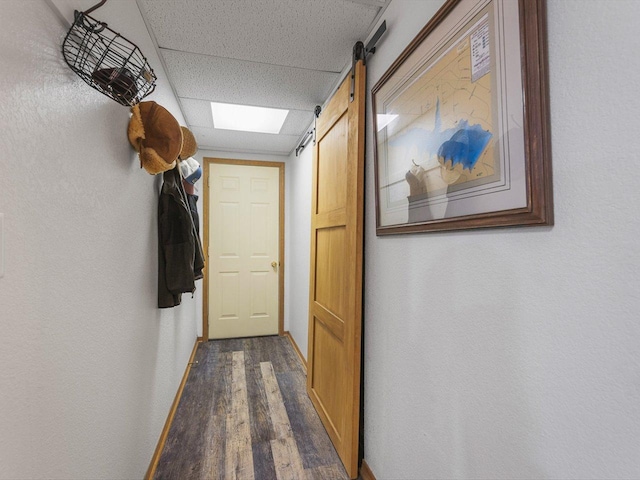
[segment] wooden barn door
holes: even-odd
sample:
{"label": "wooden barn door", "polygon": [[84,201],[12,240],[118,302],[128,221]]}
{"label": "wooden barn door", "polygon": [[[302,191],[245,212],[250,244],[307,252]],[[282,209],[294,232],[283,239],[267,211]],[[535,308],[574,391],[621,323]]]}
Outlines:
{"label": "wooden barn door", "polygon": [[351,479],[358,476],[358,450],[360,415],[362,298],[364,159],[365,65],[359,60],[356,66],[354,100],[350,101],[351,79],[349,75],[325,108],[317,123],[317,141],[314,154],[312,211],[308,367],[307,390]]}

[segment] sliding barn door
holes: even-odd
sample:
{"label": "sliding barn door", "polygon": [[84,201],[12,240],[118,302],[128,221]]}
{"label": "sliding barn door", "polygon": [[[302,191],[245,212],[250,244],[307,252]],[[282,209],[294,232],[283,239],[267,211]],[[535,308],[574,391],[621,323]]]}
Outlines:
{"label": "sliding barn door", "polygon": [[356,65],[354,100],[350,101],[351,79],[349,75],[329,103],[318,120],[313,167],[313,191],[312,208],[309,340],[307,390],[351,478],[358,476],[358,451],[360,407],[362,299],[364,152],[365,68],[361,60]]}

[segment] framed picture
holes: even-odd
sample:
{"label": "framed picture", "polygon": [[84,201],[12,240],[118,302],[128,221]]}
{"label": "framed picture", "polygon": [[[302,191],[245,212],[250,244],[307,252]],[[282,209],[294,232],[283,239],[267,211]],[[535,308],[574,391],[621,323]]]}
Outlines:
{"label": "framed picture", "polygon": [[544,0],[448,0],[372,89],[375,143],[377,235],[521,225],[551,225],[553,221],[546,48],[546,6]]}

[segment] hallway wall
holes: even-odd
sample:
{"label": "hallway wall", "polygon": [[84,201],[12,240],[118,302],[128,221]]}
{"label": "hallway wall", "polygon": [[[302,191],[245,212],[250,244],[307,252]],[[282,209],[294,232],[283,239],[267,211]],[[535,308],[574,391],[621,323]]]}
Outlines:
{"label": "hallway wall", "polygon": [[288,248],[289,266],[287,273],[289,281],[287,308],[288,308],[288,329],[303,355],[307,359],[308,336],[309,294],[310,266],[310,251],[312,168],[314,146],[312,140],[300,153],[299,157],[295,157],[295,152],[290,155],[288,167],[290,182],[290,199],[288,203],[290,215],[290,232]]}
{"label": "hallway wall", "polygon": [[[636,210],[640,195],[640,179],[633,169],[640,146],[637,124],[640,38],[635,24],[640,15],[640,2],[629,0],[611,1],[548,0],[552,145],[556,226],[547,227],[376,237],[372,118],[368,101],[365,236],[365,457],[379,480],[446,478],[640,478],[640,372],[640,326],[637,315],[640,308],[640,220]],[[383,16],[389,28],[367,65],[369,90],[443,3],[439,0],[393,0]],[[307,315],[292,315],[290,327],[299,346],[307,345]],[[307,203],[308,190],[292,190],[292,205]],[[302,162],[297,167],[299,185],[312,182]],[[309,289],[307,285],[295,285],[302,292]]]}
{"label": "hallway wall", "polygon": [[[130,111],[90,88],[66,66],[59,51],[67,30],[45,0],[3,0],[0,9],[0,123],[2,130],[0,137],[0,213],[4,213],[6,266],[0,285],[0,479],[31,479],[142,478],[147,468],[196,339],[197,307],[201,302],[199,289],[194,299],[185,294],[181,307],[161,311],[156,308],[157,258],[157,194],[161,180],[139,169],[138,158],[125,137]],[[183,125],[183,119],[134,1],[112,0],[93,14],[138,44],[159,77],[157,89],[151,97],[169,109]],[[80,10],[96,1],[73,1]]]}

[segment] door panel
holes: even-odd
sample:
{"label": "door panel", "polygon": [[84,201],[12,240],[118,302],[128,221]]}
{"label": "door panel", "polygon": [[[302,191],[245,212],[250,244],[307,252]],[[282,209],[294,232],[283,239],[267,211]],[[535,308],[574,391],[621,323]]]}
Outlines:
{"label": "door panel", "polygon": [[345,291],[346,274],[349,266],[345,253],[346,249],[346,232],[344,227],[317,229],[317,254],[315,303],[333,313],[340,319],[344,318],[347,310]]}
{"label": "door panel", "polygon": [[360,60],[356,65],[355,97],[353,102],[349,101],[351,79],[347,78],[329,102],[317,123],[317,141],[314,153],[313,174],[309,336],[307,390],[348,473],[353,479],[358,476],[358,450],[360,415],[362,302],[363,201],[364,181],[364,137],[365,67]]}
{"label": "door panel", "polygon": [[345,388],[344,377],[334,373],[343,367],[345,360],[344,356],[343,339],[336,336],[328,324],[315,317],[314,349],[315,353],[314,377],[313,381],[316,397],[330,423],[330,427],[336,437],[341,441],[344,437],[345,423],[345,412],[342,401],[346,393]]}
{"label": "door panel", "polygon": [[218,294],[214,301],[220,305],[219,316],[221,319],[234,320],[238,320],[240,316],[239,302],[240,298],[240,291],[239,272],[219,272],[219,282],[220,288],[217,290]]}
{"label": "door panel", "polygon": [[282,167],[252,164],[214,162],[207,165],[207,191],[208,219],[207,229],[208,253],[207,277],[208,299],[206,310],[208,330],[206,335],[211,339],[279,334],[280,314],[280,273],[281,187]]}
{"label": "door panel", "polygon": [[318,186],[317,213],[321,214],[344,209],[346,200],[347,182],[346,164],[344,160],[347,154],[347,133],[348,121],[347,116],[343,115],[325,137],[321,139],[318,146],[319,156],[323,160],[318,165]]}

